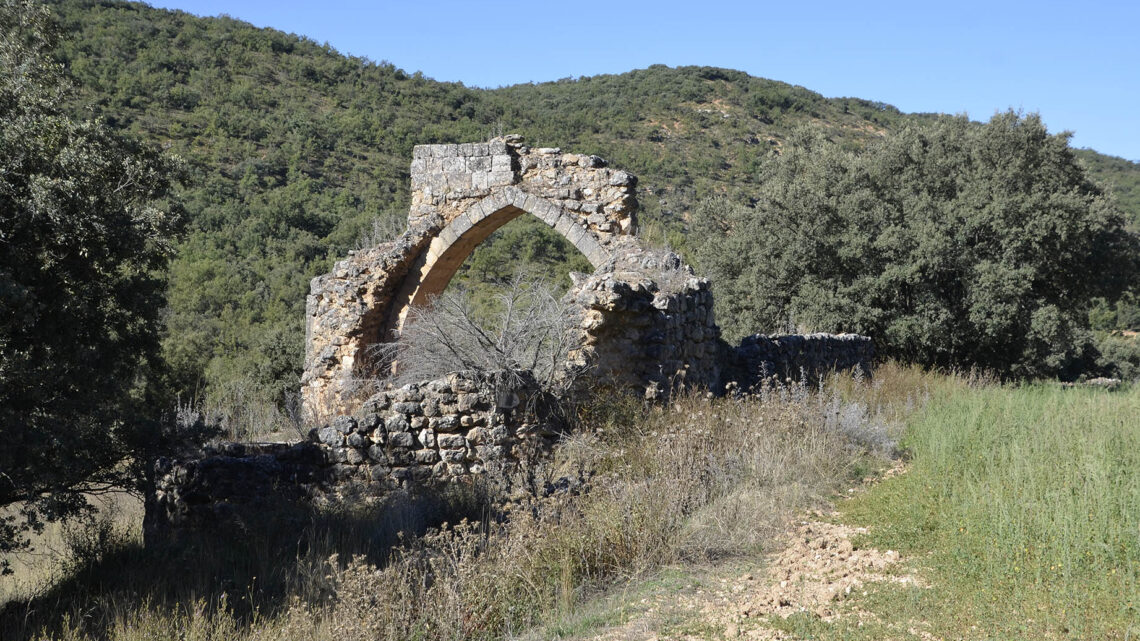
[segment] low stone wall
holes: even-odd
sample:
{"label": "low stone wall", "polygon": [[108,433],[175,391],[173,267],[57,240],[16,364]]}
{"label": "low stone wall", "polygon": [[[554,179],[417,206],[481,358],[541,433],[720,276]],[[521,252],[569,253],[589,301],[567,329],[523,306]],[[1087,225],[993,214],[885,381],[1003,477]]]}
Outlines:
{"label": "low stone wall", "polygon": [[802,381],[814,382],[821,376],[834,371],[844,372],[859,368],[865,376],[871,375],[875,353],[873,341],[869,337],[853,334],[827,334],[818,333],[805,335],[768,335],[758,334],[746,337],[732,350],[726,377],[746,390],[774,377],[778,382]]}
{"label": "low stone wall", "polygon": [[200,457],[183,460],[161,459],[155,464],[156,484],[146,503],[145,527],[148,540],[161,539],[180,529],[231,523],[238,525],[262,512],[280,512],[283,505],[313,505],[383,496],[398,487],[444,485],[489,472],[503,482],[529,456],[548,447],[557,427],[539,419],[534,407],[540,396],[533,384],[496,384],[472,375],[453,374],[443,379],[374,394],[355,416],[342,415],[311,431],[308,440],[300,443],[224,444],[205,450]]}
{"label": "low stone wall", "polygon": [[480,474],[488,468],[514,465],[519,460],[518,443],[529,434],[543,431],[528,413],[518,407],[539,392],[533,385],[515,389],[499,389],[474,377],[455,374],[443,379],[378,393],[363,404],[359,418],[339,416],[315,433],[316,440],[326,448],[333,463],[366,469],[368,478],[383,485],[451,481],[469,474]]}
{"label": "low stone wall", "polygon": [[206,448],[199,456],[182,460],[163,457],[154,463],[155,486],[145,499],[144,534],[147,545],[170,540],[183,530],[232,526],[246,531],[269,514],[280,520],[283,512],[323,498],[335,492],[338,480],[323,448],[312,442],[251,444],[230,443]]}

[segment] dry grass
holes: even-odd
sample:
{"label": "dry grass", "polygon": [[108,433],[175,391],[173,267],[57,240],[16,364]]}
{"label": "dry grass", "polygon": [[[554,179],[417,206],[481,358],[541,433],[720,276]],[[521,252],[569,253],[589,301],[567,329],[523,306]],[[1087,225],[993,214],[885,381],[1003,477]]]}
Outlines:
{"label": "dry grass", "polygon": [[[134,639],[431,639],[500,638],[559,621],[593,596],[672,564],[703,563],[766,551],[794,513],[825,503],[835,492],[884,464],[898,427],[889,418],[918,403],[936,379],[905,368],[889,368],[874,379],[814,393],[800,387],[764,391],[751,397],[711,399],[697,394],[677,399],[667,406],[648,406],[626,397],[607,397],[580,411],[581,428],[558,447],[554,459],[515,485],[515,495],[476,501],[484,511],[480,521],[458,520],[417,537],[406,537],[390,551],[360,555],[352,545],[312,545],[275,571],[290,574],[270,600],[258,586],[229,582],[224,589],[206,590],[207,583],[176,576],[196,588],[161,592],[134,591],[129,581],[112,589],[89,577],[51,612],[37,611],[35,603],[7,609],[0,621],[5,638]],[[349,541],[359,534],[326,531],[326,538]],[[281,556],[266,555],[264,563],[281,565]],[[126,572],[122,564],[105,567],[106,572]],[[13,626],[15,613],[31,618]]]}
{"label": "dry grass", "polygon": [[72,574],[80,557],[96,554],[112,539],[120,539],[129,537],[140,538],[143,507],[140,497],[124,492],[116,492],[86,497],[97,512],[91,519],[67,523],[55,522],[46,523],[42,532],[29,535],[31,549],[3,556],[11,565],[11,574],[0,577],[0,608],[10,602],[31,601],[49,591],[52,587]]}

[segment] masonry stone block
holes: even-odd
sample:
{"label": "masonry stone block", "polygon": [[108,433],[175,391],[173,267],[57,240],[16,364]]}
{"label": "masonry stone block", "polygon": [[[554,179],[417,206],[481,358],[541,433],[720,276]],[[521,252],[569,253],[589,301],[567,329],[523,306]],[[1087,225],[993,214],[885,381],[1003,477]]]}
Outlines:
{"label": "masonry stone block", "polygon": [[571,231],[577,227],[569,214],[562,214],[556,222],[554,226],[554,230],[565,237],[568,237]]}
{"label": "masonry stone block", "polygon": [[489,186],[498,186],[509,185],[513,183],[515,175],[511,170],[492,170],[489,174]]}
{"label": "masonry stone block", "polygon": [[491,171],[497,174],[501,174],[505,172],[512,172],[512,157],[504,153],[491,156]]}
{"label": "masonry stone block", "polygon": [[485,173],[491,171],[492,165],[491,158],[486,156],[468,158],[466,163],[467,171]]}

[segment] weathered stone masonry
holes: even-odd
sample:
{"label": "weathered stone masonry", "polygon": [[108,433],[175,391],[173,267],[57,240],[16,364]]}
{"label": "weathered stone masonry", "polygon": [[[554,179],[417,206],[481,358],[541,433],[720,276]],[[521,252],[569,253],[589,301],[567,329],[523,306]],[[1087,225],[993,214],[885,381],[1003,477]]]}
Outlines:
{"label": "weathered stone masonry", "polygon": [[[424,304],[443,291],[458,268],[476,246],[500,226],[525,213],[535,215],[571,242],[600,271],[570,294],[583,302],[588,348],[600,374],[654,389],[683,371],[693,382],[714,383],[719,369],[711,347],[686,347],[685,340],[714,343],[719,335],[712,318],[707,282],[695,277],[676,257],[655,259],[632,235],[636,226],[636,179],[627,172],[608,168],[602,158],[547,148],[530,149],[515,135],[485,143],[416,146],[412,163],[412,198],[408,230],[396,241],[355,253],[336,264],[332,272],[313,280],[307,303],[307,350],[302,386],[306,410],[318,417],[353,412],[360,403],[354,381],[377,373],[366,357],[369,345],[395,339],[411,306]],[[613,355],[627,356],[641,345],[663,356],[640,381],[631,376],[629,360],[617,364]],[[701,314],[699,330],[691,330],[683,314]],[[682,269],[690,277],[675,285],[670,276]],[[648,295],[646,306],[624,298]],[[652,328],[654,316],[666,325]],[[620,331],[614,323],[624,317]]]}
{"label": "weathered stone masonry", "polygon": [[819,377],[832,372],[849,372],[857,370],[863,375],[871,376],[875,353],[873,343],[869,337],[852,334],[837,335],[817,333],[804,335],[777,335],[769,336],[758,334],[746,337],[728,355],[725,377],[745,391],[765,382],[800,382],[815,383]]}
{"label": "weathered stone masonry", "polygon": [[176,529],[239,521],[272,502],[325,503],[365,496],[380,496],[397,487],[444,485],[469,475],[489,472],[503,480],[535,451],[547,448],[555,430],[529,409],[541,393],[533,383],[510,387],[510,408],[500,407],[495,388],[477,375],[456,373],[444,378],[378,393],[365,402],[356,416],[340,415],[311,432],[309,442],[262,444],[224,444],[206,452],[203,456],[181,461],[166,459],[158,461],[156,489],[148,498],[146,524],[148,538],[164,538]]}
{"label": "weathered stone masonry", "polygon": [[[156,466],[157,486],[147,499],[145,526],[148,541],[165,540],[181,529],[231,524],[241,527],[267,513],[278,513],[280,504],[309,505],[380,496],[397,487],[439,486],[487,473],[502,481],[552,444],[558,430],[528,409],[540,393],[534,385],[512,388],[511,408],[502,407],[495,386],[475,375],[456,373],[445,378],[382,392],[365,401],[356,416],[337,416],[310,433],[310,440],[298,443],[223,444],[186,460],[161,459]],[[874,354],[871,340],[863,336],[814,334],[805,336],[749,336],[736,349],[723,348],[726,378],[746,390],[774,377],[779,381],[808,379],[829,371],[859,369],[869,374]],[[615,287],[616,280],[595,274],[596,288],[583,288],[601,308],[602,322],[620,328],[623,314],[676,305],[678,300],[709,300],[699,279],[684,279],[684,292],[693,289],[700,295],[693,298],[654,294],[646,288]],[[716,341],[691,341],[681,336],[672,340],[653,331],[638,333],[648,354],[681,356],[688,345],[714,345]],[[653,373],[650,357],[630,374],[635,381],[672,368],[673,364]],[[675,331],[691,331],[701,323],[679,323]],[[662,382],[673,385],[683,382],[674,378]],[[702,302],[692,308],[699,318]]]}
{"label": "weathered stone masonry", "polygon": [[596,379],[613,386],[643,393],[649,399],[660,398],[675,389],[698,387],[717,389],[720,384],[722,360],[726,350],[715,322],[710,284],[706,279],[700,278],[672,252],[640,248],[623,253],[588,276],[577,276],[567,297],[583,309],[582,324],[586,346],[582,361],[594,363]]}

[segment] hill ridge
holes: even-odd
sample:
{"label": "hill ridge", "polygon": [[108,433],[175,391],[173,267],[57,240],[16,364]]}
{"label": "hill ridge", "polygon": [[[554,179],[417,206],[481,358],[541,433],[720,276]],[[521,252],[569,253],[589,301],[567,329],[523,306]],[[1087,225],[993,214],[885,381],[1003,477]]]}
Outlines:
{"label": "hill ridge", "polygon": [[[403,219],[409,203],[409,166],[413,144],[477,141],[505,131],[521,133],[535,146],[557,146],[603,157],[639,176],[642,227],[649,240],[686,251],[687,214],[700,199],[716,195],[747,202],[759,165],[798,126],[816,127],[852,150],[909,123],[939,117],[931,114],[905,114],[887,103],[855,98],[829,98],[800,86],[715,67],[655,65],[627,72],[484,89],[433,80],[386,63],[343,55],[326,44],[227,17],[206,18],[119,0],[63,0],[52,3],[65,36],[57,53],[76,82],[72,111],[87,118],[93,115],[184,157],[191,175],[180,196],[190,217],[190,229],[171,268],[165,351],[179,389],[250,389],[255,396],[278,402],[295,388],[300,375],[303,307],[310,279],[328,270],[334,260]],[[535,241],[533,231],[509,234],[478,251],[497,253],[482,264],[529,261],[548,274],[565,274],[568,256],[551,243]],[[1140,220],[1140,165],[1080,150],[1091,171],[1113,187],[1135,220]]]}

